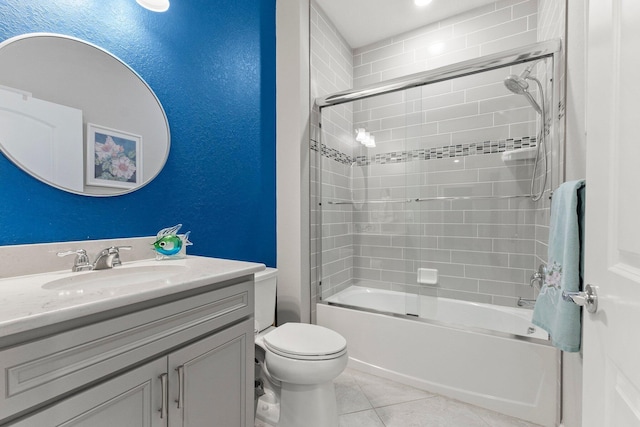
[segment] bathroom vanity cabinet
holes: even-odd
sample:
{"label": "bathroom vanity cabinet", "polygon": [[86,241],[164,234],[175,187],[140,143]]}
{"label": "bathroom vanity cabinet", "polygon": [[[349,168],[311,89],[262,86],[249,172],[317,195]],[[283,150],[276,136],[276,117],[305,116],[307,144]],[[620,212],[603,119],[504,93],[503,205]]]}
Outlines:
{"label": "bathroom vanity cabinet", "polygon": [[0,397],[0,426],[41,427],[68,425],[88,427],[138,427],[201,426],[240,427],[253,426],[253,362],[254,356],[253,283],[251,274],[126,307],[101,315],[101,320],[48,335],[29,339],[0,348],[0,378],[4,391]]}

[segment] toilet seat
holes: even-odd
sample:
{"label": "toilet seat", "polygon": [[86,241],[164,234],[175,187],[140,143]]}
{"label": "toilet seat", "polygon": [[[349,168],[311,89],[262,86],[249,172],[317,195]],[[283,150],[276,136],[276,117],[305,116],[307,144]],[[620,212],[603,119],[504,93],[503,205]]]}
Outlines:
{"label": "toilet seat", "polygon": [[298,323],[287,323],[264,335],[263,340],[265,347],[270,351],[283,357],[299,360],[326,360],[338,358],[346,353],[346,340],[339,334],[327,328],[317,325]]}

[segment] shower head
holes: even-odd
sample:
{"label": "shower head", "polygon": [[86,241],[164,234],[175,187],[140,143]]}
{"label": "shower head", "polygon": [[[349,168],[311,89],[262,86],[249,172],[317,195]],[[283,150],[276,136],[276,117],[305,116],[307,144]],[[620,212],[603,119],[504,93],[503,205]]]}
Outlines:
{"label": "shower head", "polygon": [[527,79],[528,79],[534,64],[533,64],[528,67],[519,75],[510,75],[504,79],[504,83],[507,89],[515,94],[520,95],[524,95],[533,108],[540,114],[542,114],[542,111],[539,105],[528,90],[529,86]]}

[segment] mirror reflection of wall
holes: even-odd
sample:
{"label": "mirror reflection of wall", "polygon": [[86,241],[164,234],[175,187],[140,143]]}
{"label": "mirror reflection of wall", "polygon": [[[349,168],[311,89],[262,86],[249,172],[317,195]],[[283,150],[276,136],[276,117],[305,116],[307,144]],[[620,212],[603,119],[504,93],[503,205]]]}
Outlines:
{"label": "mirror reflection of wall", "polygon": [[127,65],[103,49],[78,39],[56,34],[34,33],[15,37],[0,43],[0,149],[17,165],[36,178],[59,189],[79,194],[98,196],[118,195],[132,191],[150,182],[162,169],[169,152],[169,127],[163,108],[150,87]]}

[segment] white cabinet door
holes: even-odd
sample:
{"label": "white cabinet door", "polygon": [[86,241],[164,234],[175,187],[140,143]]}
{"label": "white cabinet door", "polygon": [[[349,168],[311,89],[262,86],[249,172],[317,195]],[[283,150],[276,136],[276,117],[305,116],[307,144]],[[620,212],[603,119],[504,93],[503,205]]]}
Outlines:
{"label": "white cabinet door", "polygon": [[11,425],[15,427],[155,427],[166,427],[166,419],[161,419],[159,410],[162,404],[162,388],[160,382],[160,375],[166,372],[166,358],[162,358],[66,399],[45,410]]}
{"label": "white cabinet door", "polygon": [[169,355],[169,419],[171,427],[246,427],[253,426],[253,376],[254,345],[253,332],[253,320],[250,319],[183,348]]}
{"label": "white cabinet door", "polygon": [[[35,414],[10,425],[17,427],[220,427],[253,427],[253,362],[254,358],[253,319],[250,319],[187,346],[147,364],[67,398]],[[161,416],[163,406],[166,412],[165,416]],[[163,399],[163,387],[166,394]],[[166,380],[163,386],[162,377]]]}
{"label": "white cabinet door", "polygon": [[598,286],[598,311],[594,314],[584,313],[583,349],[584,353],[583,408],[583,427],[627,427],[640,426],[640,293],[640,192],[638,188],[640,181],[640,146],[637,129],[640,113],[640,89],[638,43],[640,39],[640,2],[633,0],[593,0],[589,2],[587,156],[586,243],[585,282]]}

